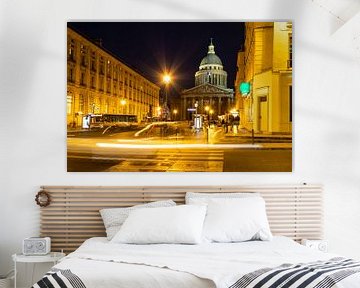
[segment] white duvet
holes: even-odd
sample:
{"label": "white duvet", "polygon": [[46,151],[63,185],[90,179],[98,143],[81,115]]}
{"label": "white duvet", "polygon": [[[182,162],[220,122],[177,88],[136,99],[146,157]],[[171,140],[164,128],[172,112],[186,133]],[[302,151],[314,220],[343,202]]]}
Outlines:
{"label": "white duvet", "polygon": [[[243,275],[265,267],[275,267],[285,263],[305,263],[320,260],[326,260],[338,256],[335,255],[312,250],[297,243],[285,237],[274,237],[273,241],[256,241],[237,243],[208,243],[197,245],[174,245],[170,244],[148,245],[113,244],[109,242],[104,238],[92,238],[88,240],[74,252],[70,254],[54,267],[61,269],[69,269],[81,278],[87,288],[97,287],[146,288],[169,288],[192,287],[197,288],[210,287],[227,288]],[[344,287],[355,288],[360,287],[360,272],[341,280],[335,287]]]}

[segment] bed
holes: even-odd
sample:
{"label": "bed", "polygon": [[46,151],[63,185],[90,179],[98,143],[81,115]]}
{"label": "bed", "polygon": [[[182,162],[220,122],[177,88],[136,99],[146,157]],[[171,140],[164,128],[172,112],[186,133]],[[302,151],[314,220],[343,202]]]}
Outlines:
{"label": "bed", "polygon": [[[302,239],[320,239],[322,235],[322,188],[316,185],[290,185],[285,186],[203,187],[48,187],[42,187],[51,195],[52,201],[50,206],[42,208],[41,216],[42,234],[53,238],[53,251],[60,247],[69,252],[76,250],[66,257],[38,282],[32,287],[123,287],[158,288],[167,287],[193,287],[197,288],[208,287],[228,288],[243,287],[318,287],[360,287],[360,263],[354,260],[310,249],[298,243]],[[202,241],[196,245],[176,244],[132,244],[114,243],[114,238],[109,241],[102,223],[95,211],[105,207],[127,207],[136,204],[173,198],[179,204],[184,204],[187,191],[214,193],[258,193],[266,200],[266,211],[273,237],[268,241],[255,240],[223,243]],[[79,239],[82,231],[87,240]],[[140,210],[157,211],[153,208]],[[78,248],[78,242],[83,242]]]}

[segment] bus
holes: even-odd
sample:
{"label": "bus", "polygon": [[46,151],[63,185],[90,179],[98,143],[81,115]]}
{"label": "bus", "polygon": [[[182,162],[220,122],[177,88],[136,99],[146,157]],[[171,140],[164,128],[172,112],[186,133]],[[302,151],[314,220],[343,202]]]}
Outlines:
{"label": "bus", "polygon": [[137,117],[136,115],[124,114],[88,114],[83,117],[83,121],[82,128],[88,129],[97,128],[120,127],[133,127],[138,125]]}

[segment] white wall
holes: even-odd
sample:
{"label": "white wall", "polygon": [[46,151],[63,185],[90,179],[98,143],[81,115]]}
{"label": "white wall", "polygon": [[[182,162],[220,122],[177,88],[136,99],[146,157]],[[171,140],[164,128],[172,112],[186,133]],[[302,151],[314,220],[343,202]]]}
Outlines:
{"label": "white wall", "polygon": [[[329,240],[330,250],[347,256],[360,258],[358,246],[360,242],[360,112],[360,96],[358,87],[360,83],[360,16],[358,0],[306,0],[300,1],[276,0],[259,1],[231,0],[223,2],[213,0],[189,1],[153,0],[104,1],[90,0],[73,1],[35,0],[30,1],[2,0],[0,4],[0,125],[1,147],[0,196],[0,274],[11,268],[10,254],[20,251],[22,238],[38,234],[39,209],[34,202],[34,196],[40,185],[183,185],[198,185],[205,184],[228,185],[262,183],[322,183],[325,188],[325,237]],[[294,19],[295,54],[294,95],[294,173],[173,173],[165,174],[141,173],[66,173],[65,118],[66,68],[65,56],[66,34],[66,23],[67,19],[250,19]],[[341,20],[334,16],[340,15]]]}

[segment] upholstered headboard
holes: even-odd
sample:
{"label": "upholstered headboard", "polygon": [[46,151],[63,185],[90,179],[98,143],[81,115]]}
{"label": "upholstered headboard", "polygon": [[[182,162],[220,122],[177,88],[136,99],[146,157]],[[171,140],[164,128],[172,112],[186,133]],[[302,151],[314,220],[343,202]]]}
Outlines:
{"label": "upholstered headboard", "polygon": [[41,188],[50,194],[51,202],[49,206],[41,208],[40,224],[41,228],[41,236],[48,236],[52,238],[52,251],[59,251],[70,252],[76,249],[87,238],[98,236],[105,236],[105,229],[99,212],[101,208],[120,207],[126,207],[148,202],[166,199],[172,199],[179,204],[184,204],[185,192],[205,192],[209,193],[230,192],[259,192],[266,201],[267,213],[273,235],[282,235],[290,237],[296,241],[306,238],[311,239],[322,239],[323,210],[322,205],[322,187],[318,185],[313,185],[299,184],[301,185],[241,186],[225,186],[221,187],[209,186],[162,186],[158,187],[150,186],[146,187],[102,186],[42,186]]}

